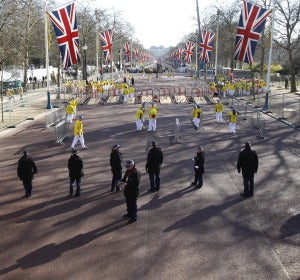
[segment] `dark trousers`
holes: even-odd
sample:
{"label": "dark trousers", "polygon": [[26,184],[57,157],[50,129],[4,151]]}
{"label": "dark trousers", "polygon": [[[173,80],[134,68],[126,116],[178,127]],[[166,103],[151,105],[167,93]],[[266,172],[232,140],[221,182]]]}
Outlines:
{"label": "dark trousers", "polygon": [[26,197],[30,197],[32,193],[32,180],[23,180],[23,184],[25,191],[25,195]]}
{"label": "dark trousers", "polygon": [[131,219],[137,218],[137,197],[125,197],[126,199],[126,203],[128,215]]}
{"label": "dark trousers", "polygon": [[195,187],[201,188],[203,185],[203,173],[202,173],[195,169],[195,173],[194,184],[197,186]]}
{"label": "dark trousers", "polygon": [[244,191],[244,195],[249,196],[253,196],[254,180],[254,175],[247,175],[243,174]]}
{"label": "dark trousers", "polygon": [[152,190],[159,190],[160,188],[160,172],[158,171],[156,172],[149,172],[150,188]]}
{"label": "dark trousers", "polygon": [[76,180],[76,187],[77,185],[76,191],[76,195],[78,195],[79,197],[81,190],[81,178],[71,178],[70,176],[70,187],[69,191],[71,196],[73,193],[73,185]]}
{"label": "dark trousers", "polygon": [[112,180],[111,185],[111,191],[114,191],[116,189],[118,192],[120,189],[121,188],[117,187],[116,186],[117,181],[120,181],[122,177],[122,173],[120,172],[113,172]]}

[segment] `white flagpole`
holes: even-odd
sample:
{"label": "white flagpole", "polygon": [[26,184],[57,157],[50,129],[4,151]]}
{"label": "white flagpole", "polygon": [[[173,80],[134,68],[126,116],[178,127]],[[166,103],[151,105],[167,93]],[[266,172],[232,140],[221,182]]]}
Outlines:
{"label": "white flagpole", "polygon": [[[197,15],[198,31],[198,37],[197,35],[198,39],[198,44],[200,44],[201,35],[199,34],[201,34],[200,25],[200,17],[199,13],[198,0],[196,0],[196,7]],[[200,69],[198,67],[200,67],[200,63],[199,63],[197,69],[198,73],[197,71],[197,78],[200,78]]]}
{"label": "white flagpole", "polygon": [[[98,82],[99,68],[99,13],[97,9],[95,10],[96,18],[96,79]],[[102,68],[102,65],[101,66]]]}
{"label": "white flagpole", "polygon": [[195,62],[196,67],[195,71],[196,69],[195,73],[195,77],[197,77],[198,63],[198,41],[196,42],[195,51],[195,55],[196,53],[195,58],[196,61]]}
{"label": "white flagpole", "polygon": [[265,110],[269,109],[269,103],[270,85],[271,69],[272,59],[272,55],[273,37],[274,26],[275,12],[275,6],[274,1],[271,1],[273,8],[272,12],[271,29],[270,47],[269,54],[268,65],[267,78],[267,82],[265,99],[265,103],[263,107],[264,111]]}
{"label": "white flagpole", "polygon": [[48,1],[46,0],[45,3],[45,52],[46,66],[47,84],[47,104],[46,109],[52,109],[52,107],[50,99],[50,83],[49,66],[49,58],[48,41],[48,18],[47,11]]}
{"label": "white flagpole", "polygon": [[215,56],[215,78],[217,78],[217,73],[218,57],[218,41],[219,25],[219,18],[220,12],[218,9],[217,14],[217,24],[216,41]]}

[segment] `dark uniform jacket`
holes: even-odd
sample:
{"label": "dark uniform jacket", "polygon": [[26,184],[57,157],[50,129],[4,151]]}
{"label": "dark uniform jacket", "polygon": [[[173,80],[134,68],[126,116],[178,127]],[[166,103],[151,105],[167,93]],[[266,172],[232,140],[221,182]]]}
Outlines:
{"label": "dark uniform jacket", "polygon": [[68,161],[69,177],[71,178],[75,178],[77,179],[82,177],[83,175],[83,170],[82,172],[83,166],[83,162],[81,158],[78,155],[74,154],[76,155],[71,155],[71,156]]}
{"label": "dark uniform jacket", "polygon": [[25,181],[31,181],[33,180],[33,176],[36,172],[37,174],[37,168],[34,162],[31,157],[26,156],[28,155],[23,155],[19,160],[18,162],[17,173],[20,180]]}
{"label": "dark uniform jacket", "polygon": [[160,148],[161,147],[152,147],[149,151],[148,153],[146,165],[146,170],[150,173],[155,173],[160,171],[161,164],[163,163],[163,154]]}
{"label": "dark uniform jacket", "polygon": [[258,168],[258,157],[256,151],[252,150],[248,148],[245,148],[244,150],[239,153],[239,155],[237,165],[237,169],[239,173],[242,168],[242,174],[245,176],[252,176],[257,172]]}
{"label": "dark uniform jacket", "polygon": [[128,199],[135,199],[138,197],[139,193],[140,175],[139,171],[134,167],[134,168],[130,170],[126,170],[126,171],[123,178],[122,177],[122,182],[127,182],[127,184],[125,188],[124,189],[124,196]]}
{"label": "dark uniform jacket", "polygon": [[205,157],[205,153],[203,152],[199,153],[197,153],[197,155],[198,156],[194,157],[194,167],[195,171],[196,171],[203,174],[204,172]]}
{"label": "dark uniform jacket", "polygon": [[112,150],[111,154],[110,155],[110,162],[111,170],[114,174],[117,173],[121,173],[122,171],[122,164],[121,166],[122,160],[122,154],[117,150]]}

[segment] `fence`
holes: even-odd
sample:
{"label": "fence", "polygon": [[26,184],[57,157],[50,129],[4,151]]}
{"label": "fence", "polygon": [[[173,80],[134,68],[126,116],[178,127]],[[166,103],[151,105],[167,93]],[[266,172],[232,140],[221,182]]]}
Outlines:
{"label": "fence", "polygon": [[63,140],[69,136],[69,123],[68,123],[64,120],[55,125],[55,131],[56,143],[64,145]]}
{"label": "fence", "polygon": [[45,115],[45,123],[46,127],[49,127],[54,125],[58,123],[63,119],[64,119],[66,114],[65,109],[65,107],[61,107]]}
{"label": "fence", "polygon": [[2,120],[0,124],[0,129],[8,127],[14,127],[18,124],[26,120],[32,120],[35,116],[47,111],[46,107],[47,103],[47,97],[46,92],[34,92],[30,93],[26,92],[25,93],[6,96],[2,96],[1,101],[1,118]]}
{"label": "fence", "polygon": [[174,137],[173,145],[174,144],[182,144],[182,142],[180,132],[180,123],[179,118],[176,118],[175,121]]}

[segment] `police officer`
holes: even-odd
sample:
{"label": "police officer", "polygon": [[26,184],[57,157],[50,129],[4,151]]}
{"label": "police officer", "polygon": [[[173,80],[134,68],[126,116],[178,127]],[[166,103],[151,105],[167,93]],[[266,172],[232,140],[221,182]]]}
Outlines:
{"label": "police officer", "polygon": [[133,223],[137,221],[137,198],[139,194],[140,174],[140,173],[137,169],[134,161],[129,159],[126,163],[126,170],[121,183],[118,184],[119,187],[124,187],[124,195],[126,200],[127,212],[123,217],[128,218],[129,218],[128,222],[129,224]]}
{"label": "police officer", "polygon": [[198,189],[202,187],[203,185],[203,177],[205,161],[205,154],[204,150],[202,146],[199,146],[197,150],[196,156],[193,158],[194,164],[194,173],[195,175],[193,183],[192,181],[192,186],[195,186],[195,189]]}
{"label": "police officer", "polygon": [[81,193],[81,179],[83,176],[83,163],[82,159],[78,156],[78,151],[74,149],[73,151],[72,149],[72,154],[69,159],[68,161],[69,179],[69,184],[70,182],[69,189],[69,196],[72,196],[73,192],[73,185],[76,180],[76,187],[77,185],[75,196],[79,197]]}
{"label": "police officer", "polygon": [[163,162],[163,154],[160,147],[158,147],[156,142],[152,140],[151,146],[152,144],[152,148],[149,151],[147,156],[147,160],[145,168],[149,175],[150,185],[150,187],[149,192],[152,192],[159,191],[160,187],[160,172],[161,166]]}
{"label": "police officer", "polygon": [[23,152],[23,156],[19,159],[17,169],[17,173],[19,178],[23,183],[24,188],[25,190],[25,194],[24,198],[28,198],[31,197],[32,191],[32,185],[33,175],[37,173],[37,168],[35,163],[32,158],[28,156],[28,153],[25,149]]}
{"label": "police officer", "polygon": [[114,145],[112,148],[112,150],[110,156],[110,164],[112,173],[111,192],[114,192],[115,188],[117,193],[118,192],[122,189],[121,188],[117,186],[117,182],[121,180],[122,176],[122,155],[120,151],[119,152],[120,145]]}
{"label": "police officer", "polygon": [[246,142],[245,145],[244,149],[239,153],[239,155],[237,163],[237,170],[239,174],[242,171],[244,187],[244,192],[240,194],[244,197],[252,197],[254,193],[254,174],[257,173],[258,167],[258,157],[256,151],[252,150],[250,142]]}

